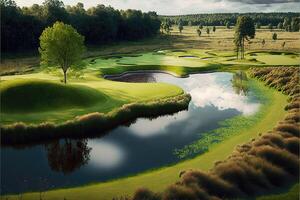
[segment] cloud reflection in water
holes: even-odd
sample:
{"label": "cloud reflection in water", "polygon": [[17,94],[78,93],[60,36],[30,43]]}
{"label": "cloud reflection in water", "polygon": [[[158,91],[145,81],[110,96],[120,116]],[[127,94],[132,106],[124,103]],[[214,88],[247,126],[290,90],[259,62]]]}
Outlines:
{"label": "cloud reflection in water", "polygon": [[220,110],[232,109],[236,109],[244,115],[251,115],[255,113],[258,109],[260,105],[259,103],[249,102],[249,98],[247,96],[236,94],[233,88],[229,85],[223,84],[217,81],[218,76],[207,76],[200,81],[192,78],[187,80],[186,85],[190,90],[188,91],[192,96],[193,103],[198,107],[202,108],[209,105],[212,105],[216,107]]}
{"label": "cloud reflection in water", "polygon": [[90,154],[90,165],[92,165],[98,168],[107,169],[115,168],[117,167],[124,161],[125,157],[125,150],[116,144],[110,142],[98,140],[90,140],[89,139],[88,144],[92,149],[92,150]]}

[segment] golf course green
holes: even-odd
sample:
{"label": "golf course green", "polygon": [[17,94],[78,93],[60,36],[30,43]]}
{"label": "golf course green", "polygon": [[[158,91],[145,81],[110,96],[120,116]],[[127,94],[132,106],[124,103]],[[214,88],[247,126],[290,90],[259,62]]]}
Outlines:
{"label": "golf course green", "polygon": [[[246,59],[242,62],[235,60],[235,55],[230,52],[199,50],[161,50],[131,55],[117,54],[85,59],[85,66],[80,72],[79,78],[70,75],[68,85],[61,84],[62,75],[58,70],[50,73],[46,70],[40,68],[31,74],[1,76],[2,112],[1,124],[7,125],[17,122],[23,122],[27,124],[37,124],[45,122],[61,123],[79,116],[94,112],[107,113],[129,103],[146,102],[178,96],[184,93],[182,89],[174,85],[163,83],[128,83],[106,80],[102,76],[120,74],[128,71],[151,70],[168,72],[174,75],[182,77],[186,76],[190,73],[221,71],[233,71],[237,69],[246,69],[250,66],[260,66],[279,65],[296,65],[299,61],[299,54],[295,53],[275,52],[247,52]],[[131,195],[138,187],[146,187],[155,191],[163,191],[166,186],[179,180],[180,171],[194,168],[209,170],[216,161],[224,159],[229,156],[236,146],[257,137],[259,133],[266,132],[276,125],[283,117],[285,113],[284,108],[288,97],[273,89],[268,88],[258,81],[253,80],[261,94],[272,103],[264,104],[258,112],[255,123],[246,123],[234,130],[234,121],[229,129],[223,131],[235,132],[239,134],[231,134],[221,142],[211,146],[207,152],[192,159],[186,160],[174,165],[165,167],[133,176],[103,183],[97,183],[85,186],[65,189],[60,189],[44,192],[45,199],[72,199],[76,200],[87,199],[95,200],[100,199],[107,200],[124,195]],[[23,199],[37,199],[40,193],[27,193],[23,195]],[[10,195],[3,198],[16,199],[19,197]],[[16,102],[21,102],[18,106],[14,106]]]}

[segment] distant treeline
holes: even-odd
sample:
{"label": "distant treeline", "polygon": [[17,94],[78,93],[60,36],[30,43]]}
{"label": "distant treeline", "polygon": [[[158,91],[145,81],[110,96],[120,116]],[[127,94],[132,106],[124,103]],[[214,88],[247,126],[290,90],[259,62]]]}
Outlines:
{"label": "distant treeline", "polygon": [[30,7],[25,7],[21,8],[17,6],[15,2],[11,0],[0,0],[1,8],[1,51],[8,52],[13,52],[25,50],[37,49],[39,42],[39,38],[43,30],[58,20],[71,25],[78,30],[78,32],[85,36],[85,40],[87,44],[102,44],[115,41],[140,39],[152,36],[158,33],[160,28],[160,20],[155,12],[142,13],[140,10],[117,10],[109,6],[99,5],[85,10],[83,4],[79,3],[75,6],[65,6],[62,1],[56,0],[45,0],[42,5],[34,4]]}
{"label": "distant treeline", "polygon": [[300,13],[295,13],[289,12],[287,13],[242,13],[244,14],[236,13],[225,13],[203,14],[184,15],[172,16],[162,16],[160,17],[164,20],[168,19],[170,20],[172,24],[177,24],[181,20],[184,26],[185,25],[189,25],[216,26],[225,26],[228,22],[231,26],[235,25],[238,16],[242,15],[249,16],[252,18],[255,23],[264,26],[269,25],[276,26],[281,22],[282,24],[285,18],[292,20],[290,19],[295,18],[299,18],[300,14]]}

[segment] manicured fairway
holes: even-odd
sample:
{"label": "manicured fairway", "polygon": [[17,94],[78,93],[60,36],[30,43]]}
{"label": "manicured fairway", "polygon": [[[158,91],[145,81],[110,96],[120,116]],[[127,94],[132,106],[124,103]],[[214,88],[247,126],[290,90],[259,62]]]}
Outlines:
{"label": "manicured fairway", "polygon": [[[284,95],[272,89],[268,89],[260,83],[261,85],[261,89],[266,91],[266,94],[273,103],[264,108],[264,114],[261,120],[254,126],[249,127],[240,132],[239,134],[213,146],[208,152],[193,159],[182,162],[172,166],[144,173],[136,176],[113,181],[105,183],[94,184],[77,188],[53,190],[54,191],[49,191],[43,194],[45,199],[63,199],[63,198],[75,200],[87,199],[96,200],[100,199],[105,200],[110,200],[114,197],[122,195],[130,195],[139,187],[147,187],[156,191],[161,191],[168,185],[179,179],[178,175],[181,170],[185,170],[195,168],[206,170],[210,169],[213,165],[215,161],[222,160],[229,156],[237,144],[241,144],[246,142],[253,138],[257,137],[259,133],[268,131],[274,127],[276,123],[282,119],[285,113],[284,108],[286,104],[287,96]],[[39,197],[39,193],[28,193],[23,196],[23,199],[35,199]],[[17,199],[17,196],[9,196],[9,199]]]}
{"label": "manicured fairway", "polygon": [[[86,78],[82,80],[72,81],[66,85],[59,83],[56,77],[48,74],[39,73],[17,76],[13,79],[10,77],[3,77],[3,81],[0,88],[3,100],[3,108],[1,122],[7,124],[20,121],[28,123],[40,123],[45,121],[59,123],[73,118],[79,115],[95,112],[102,112],[106,113],[127,103],[136,102],[148,101],[175,96],[183,93],[183,90],[176,86],[163,83],[138,83],[140,84],[115,82],[95,77]],[[19,105],[14,108],[13,103],[21,101]]]}

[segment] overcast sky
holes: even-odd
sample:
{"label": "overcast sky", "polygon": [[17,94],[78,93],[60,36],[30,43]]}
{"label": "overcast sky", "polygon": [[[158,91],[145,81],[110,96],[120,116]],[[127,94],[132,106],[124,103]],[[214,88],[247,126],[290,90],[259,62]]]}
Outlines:
{"label": "overcast sky", "polygon": [[[166,15],[193,14],[198,13],[229,12],[296,12],[300,12],[300,0],[63,0],[65,5],[74,5],[78,2],[82,2],[86,8],[94,6],[98,4],[110,5],[117,9],[138,9],[144,11],[155,11],[159,14]],[[15,0],[19,6],[30,6],[35,3],[42,4],[43,0]]]}

